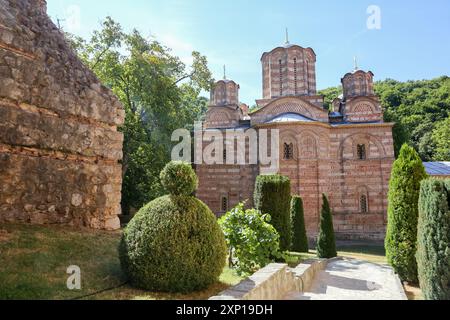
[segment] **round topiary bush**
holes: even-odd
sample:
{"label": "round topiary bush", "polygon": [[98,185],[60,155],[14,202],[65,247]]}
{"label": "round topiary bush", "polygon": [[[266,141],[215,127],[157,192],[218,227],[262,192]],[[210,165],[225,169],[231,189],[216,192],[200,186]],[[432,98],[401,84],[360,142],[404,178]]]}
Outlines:
{"label": "round topiary bush", "polygon": [[[173,194],[159,198],[149,203],[139,211],[126,228],[120,246],[119,251],[122,268],[134,286],[148,290],[168,292],[187,292],[204,289],[218,280],[226,261],[226,245],[224,236],[213,213],[204,203],[192,196],[184,195],[192,193],[191,188],[197,179],[190,165],[182,163],[171,163],[160,173],[166,187],[177,195]],[[182,187],[178,187],[174,179],[178,181]]]}
{"label": "round topiary bush", "polygon": [[179,161],[173,161],[168,163],[165,168],[161,171],[160,176],[161,182],[164,187],[170,194],[175,195],[190,195],[197,189],[198,185],[198,179],[194,171],[191,166],[183,162]]}

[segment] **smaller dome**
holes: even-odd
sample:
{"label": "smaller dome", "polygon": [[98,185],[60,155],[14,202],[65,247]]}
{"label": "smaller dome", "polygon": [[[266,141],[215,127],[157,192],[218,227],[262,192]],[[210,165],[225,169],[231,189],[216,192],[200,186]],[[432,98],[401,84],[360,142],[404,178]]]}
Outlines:
{"label": "smaller dome", "polygon": [[265,123],[277,123],[296,122],[313,122],[315,121],[311,119],[299,114],[295,113],[283,113],[268,121]]}

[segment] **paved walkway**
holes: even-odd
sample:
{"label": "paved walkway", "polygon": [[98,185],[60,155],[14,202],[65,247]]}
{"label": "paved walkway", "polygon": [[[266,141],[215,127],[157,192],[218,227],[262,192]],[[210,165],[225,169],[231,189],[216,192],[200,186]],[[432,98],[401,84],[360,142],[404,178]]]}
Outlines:
{"label": "paved walkway", "polygon": [[313,282],[310,289],[303,293],[298,293],[294,292],[287,295],[286,300],[405,300],[406,298],[400,282],[390,267],[352,259],[344,259],[331,262],[325,270],[318,273]]}

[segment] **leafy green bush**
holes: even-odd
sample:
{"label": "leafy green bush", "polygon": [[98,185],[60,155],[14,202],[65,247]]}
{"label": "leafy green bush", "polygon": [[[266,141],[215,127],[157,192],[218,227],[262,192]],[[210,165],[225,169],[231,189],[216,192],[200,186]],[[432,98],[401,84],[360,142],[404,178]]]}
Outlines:
{"label": "leafy green bush", "polygon": [[[225,235],[226,240],[230,250],[230,261],[240,275],[247,275],[252,273],[272,262],[272,258],[282,257],[279,250],[279,235],[273,226],[269,224],[270,220],[270,215],[264,215],[254,209],[244,210],[244,204],[241,203],[221,218],[219,222]],[[235,263],[233,259],[234,254]]]}
{"label": "leafy green bush", "polygon": [[[226,260],[226,245],[223,233],[217,223],[216,217],[204,203],[192,196],[171,194],[157,199],[144,206],[131,221],[125,230],[119,249],[119,253],[122,267],[132,284],[143,289],[168,292],[186,292],[203,289],[217,281],[223,270]],[[168,166],[168,174],[161,174],[165,177],[167,185],[175,186],[172,172],[183,172],[180,176],[175,175],[177,180],[183,185],[185,189],[169,188],[175,192],[187,192],[195,174],[188,164],[176,163]]]}
{"label": "leafy green bush", "polygon": [[319,258],[324,258],[328,259],[336,257],[337,255],[333,222],[332,215],[328,199],[325,194],[322,195],[323,201],[321,212],[320,225],[320,229],[318,237],[317,246],[317,254]]}
{"label": "leafy green bush", "polygon": [[271,224],[275,227],[280,236],[280,246],[281,250],[286,251],[290,249],[291,243],[291,222],[290,213],[291,191],[290,181],[288,177],[277,175],[262,175],[257,177],[254,196],[255,208],[264,214],[269,214],[272,218]]}
{"label": "leafy green bush", "polygon": [[173,161],[169,162],[161,172],[160,176],[161,182],[164,187],[170,194],[175,195],[190,195],[197,189],[198,185],[198,179],[194,171],[189,164],[179,161]]}
{"label": "leafy green bush", "polygon": [[417,247],[418,202],[421,182],[426,176],[426,172],[421,160],[415,150],[411,147],[405,144],[401,149],[399,157],[395,162],[393,166],[389,187],[388,225],[385,243],[386,253],[389,263],[399,275],[402,280],[417,283],[417,264],[415,256]]}
{"label": "leafy green bush", "polygon": [[418,271],[420,286],[426,300],[450,300],[450,194],[450,180],[445,181],[433,179],[429,179],[422,182],[419,203],[418,240],[418,250],[416,255],[418,266]]}
{"label": "leafy green bush", "polygon": [[293,196],[291,203],[291,209],[292,231],[292,251],[299,252],[309,252],[309,248],[308,241],[305,224],[303,202],[300,196]]}

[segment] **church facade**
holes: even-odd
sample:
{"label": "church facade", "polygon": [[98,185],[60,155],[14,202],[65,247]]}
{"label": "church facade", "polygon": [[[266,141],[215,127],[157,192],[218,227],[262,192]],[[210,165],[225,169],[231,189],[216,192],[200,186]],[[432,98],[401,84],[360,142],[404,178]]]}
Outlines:
{"label": "church facade", "polygon": [[[258,110],[249,114],[247,106],[239,103],[239,85],[234,81],[225,79],[217,82],[212,90],[209,109],[203,126],[204,130],[218,129],[224,132],[230,129],[279,129],[279,167],[276,173],[290,177],[293,195],[300,195],[303,199],[308,237],[315,237],[318,232],[322,194],[328,195],[333,213],[337,239],[363,239],[380,240],[384,238],[387,221],[387,200],[388,184],[394,157],[393,137],[392,133],[393,123],[384,123],[382,108],[373,88],[373,73],[356,69],[342,77],[343,94],[332,102],[332,111],[324,107],[324,97],[317,94],[316,85],[316,55],[313,49],[287,43],[261,55],[263,99],[257,100]],[[201,164],[196,166],[199,182],[198,195],[219,217],[240,202],[247,201],[247,206],[253,206],[253,194],[256,177],[264,172],[259,164],[234,165],[218,164],[211,165]]]}

